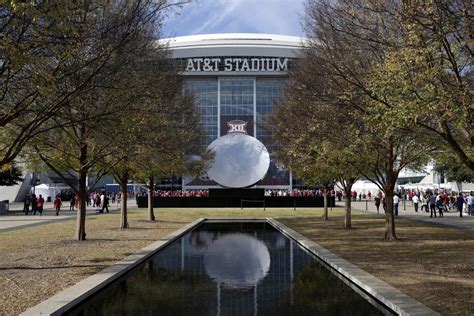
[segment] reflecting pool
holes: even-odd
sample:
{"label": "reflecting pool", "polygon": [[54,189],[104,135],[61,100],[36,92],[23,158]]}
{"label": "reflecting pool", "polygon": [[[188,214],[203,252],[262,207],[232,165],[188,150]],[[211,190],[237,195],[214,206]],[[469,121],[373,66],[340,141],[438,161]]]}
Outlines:
{"label": "reflecting pool", "polygon": [[364,294],[360,294],[331,272],[312,255],[308,253],[295,242],[265,222],[253,223],[205,223],[175,241],[124,276],[86,300],[66,314],[73,315],[381,315],[389,313],[374,306],[378,304]]}

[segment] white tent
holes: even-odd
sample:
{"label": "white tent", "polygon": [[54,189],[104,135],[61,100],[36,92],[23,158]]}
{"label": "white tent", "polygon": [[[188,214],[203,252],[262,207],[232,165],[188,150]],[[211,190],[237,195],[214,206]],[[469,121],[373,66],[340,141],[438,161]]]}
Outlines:
{"label": "white tent", "polygon": [[[378,186],[370,181],[366,180],[359,180],[354,183],[352,187],[352,191],[356,191],[358,195],[360,194],[367,195],[370,191],[372,196],[375,196],[380,190]],[[338,182],[335,187],[335,189],[339,191],[343,191],[342,187]]]}
{"label": "white tent", "polygon": [[46,201],[48,197],[51,197],[51,192],[50,187],[46,184],[40,184],[31,189],[31,193],[33,193],[37,196],[35,197],[39,197],[39,195],[43,195],[42,196]]}

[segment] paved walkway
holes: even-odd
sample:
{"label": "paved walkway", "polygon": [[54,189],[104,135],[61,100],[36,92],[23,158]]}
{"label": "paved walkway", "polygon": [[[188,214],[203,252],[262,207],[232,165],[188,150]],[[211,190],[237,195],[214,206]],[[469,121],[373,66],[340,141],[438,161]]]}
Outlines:
{"label": "paved walkway", "polygon": [[[60,215],[55,216],[55,210],[52,202],[46,202],[44,208],[43,214],[40,216],[37,212],[36,216],[31,214],[26,215],[22,212],[24,204],[15,202],[10,204],[8,213],[4,214],[0,214],[0,232],[10,231],[17,229],[35,226],[46,224],[58,221],[67,220],[76,217],[76,211],[69,211],[69,203],[62,203],[65,205],[61,209]],[[98,207],[87,207],[87,214],[95,214]],[[117,211],[117,206],[116,204],[108,208],[112,211]],[[129,207],[135,206],[135,200],[129,200]]]}
{"label": "paved walkway", "polygon": [[[6,214],[0,214],[0,232],[40,225],[68,219],[75,218],[76,212],[69,211],[69,206],[63,207],[59,216],[55,216],[55,212],[52,202],[47,202],[42,216],[36,215],[24,215],[22,211],[23,203],[10,203],[10,212]],[[440,225],[454,227],[469,231],[474,231],[474,216],[465,215],[461,219],[458,212],[445,212],[444,218],[430,218],[429,213],[421,212],[415,213],[411,201],[407,201],[404,207],[402,202],[399,206],[399,217],[411,220],[426,222],[436,225]],[[366,211],[370,213],[377,213],[374,201],[352,202],[353,209],[361,211]],[[90,207],[86,210],[88,214],[95,214],[96,208]],[[134,199],[128,201],[128,207],[132,208],[136,206]],[[109,208],[112,212],[118,209],[116,204]],[[344,207],[344,202],[337,202],[336,206]],[[382,207],[379,208],[381,212],[380,216],[384,216]]]}
{"label": "paved walkway", "polygon": [[[430,218],[429,213],[419,211],[415,212],[411,201],[406,201],[404,208],[403,200],[399,205],[399,215],[398,217],[407,219],[445,226],[454,227],[469,231],[474,231],[474,216],[469,216],[464,213],[462,219],[459,215],[459,212],[444,212],[444,217]],[[374,201],[369,201],[353,202],[352,205],[353,209],[361,211],[366,211],[370,213],[377,213]],[[380,206],[380,216],[384,216],[384,212],[382,206]],[[344,207],[344,202],[337,202],[336,205],[339,206]]]}

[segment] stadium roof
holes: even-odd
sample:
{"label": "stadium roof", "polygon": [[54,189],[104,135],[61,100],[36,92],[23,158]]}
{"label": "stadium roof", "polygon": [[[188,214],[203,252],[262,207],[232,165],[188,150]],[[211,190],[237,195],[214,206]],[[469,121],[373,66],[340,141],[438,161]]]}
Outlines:
{"label": "stadium roof", "polygon": [[161,44],[167,44],[170,50],[173,52],[174,58],[191,57],[201,55],[213,56],[226,55],[256,56],[265,55],[270,56],[295,57],[296,53],[300,48],[305,38],[293,36],[289,36],[269,34],[243,33],[222,33],[220,34],[208,34],[184,36],[162,39],[158,42]]}

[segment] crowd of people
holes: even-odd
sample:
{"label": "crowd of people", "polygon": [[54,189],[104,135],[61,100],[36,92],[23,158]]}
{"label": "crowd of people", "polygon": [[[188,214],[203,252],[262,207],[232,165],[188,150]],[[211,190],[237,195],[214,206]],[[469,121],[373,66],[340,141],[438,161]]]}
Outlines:
{"label": "crowd of people", "polygon": [[[425,212],[430,213],[430,217],[443,217],[445,212],[459,212],[459,216],[463,218],[463,213],[474,217],[474,192],[467,193],[457,192],[448,193],[443,191],[437,192],[429,191],[425,192],[405,191],[402,197],[402,193],[395,193],[393,199],[393,213],[397,217],[400,201],[406,200],[412,201],[415,212]],[[109,212],[110,203],[120,202],[120,193],[90,192],[86,201],[87,206],[98,207],[97,212]],[[324,191],[317,189],[275,189],[271,190],[265,190],[264,195],[268,197],[320,197],[324,195]],[[155,190],[152,196],[159,197],[209,197],[209,190]],[[40,194],[37,198],[35,194],[32,194],[25,199],[23,210],[25,214],[42,215],[45,202],[44,197]],[[54,208],[58,216],[64,201],[69,201],[69,210],[73,211],[78,208],[78,201],[77,194],[67,191],[57,195],[53,201]],[[385,212],[387,208],[386,199],[381,191],[374,195],[374,201],[378,214],[381,206]],[[372,195],[370,191],[366,194],[359,193],[353,191],[350,198],[354,201],[368,200],[372,200]],[[345,198],[343,192],[339,191],[330,191],[329,197],[335,196],[340,201]],[[147,191],[141,191],[136,196],[147,196]]]}
{"label": "crowd of people", "polygon": [[[323,196],[323,191],[315,189],[295,189],[291,190],[285,189],[269,189],[264,191],[264,195],[268,197],[310,197]],[[153,196],[158,197],[209,197],[209,190],[156,190],[153,192]],[[148,195],[147,191],[141,191],[136,195],[141,197],[145,197]],[[334,197],[335,192],[331,190],[330,195]]]}
{"label": "crowd of people", "polygon": [[[318,189],[294,189],[290,190],[286,189],[277,189],[279,190],[273,189],[275,190],[265,190],[265,196],[274,197],[321,197],[325,194],[322,190]],[[330,191],[330,196],[334,196],[334,191]]]}
{"label": "crowd of people", "polygon": [[[437,192],[428,191],[426,192],[420,192],[408,191],[403,197],[404,200],[412,201],[415,212],[425,212],[430,213],[430,218],[443,217],[445,212],[458,212],[461,218],[465,214],[470,216],[474,216],[474,192],[467,193],[457,192],[448,193],[443,191]],[[380,191],[374,198],[375,205],[378,213],[381,204],[385,212],[387,210],[386,199]],[[395,193],[393,199],[393,212],[396,217],[398,214],[398,208],[402,197],[400,193]]]}
{"label": "crowd of people", "polygon": [[[101,213],[104,212],[109,212],[110,200],[113,203],[120,201],[120,194],[100,192],[90,192],[86,201],[86,206],[98,207],[97,212]],[[77,194],[66,191],[55,196],[53,203],[55,211],[55,215],[58,216],[64,201],[69,201],[69,211],[75,211],[78,207],[78,202],[79,202]],[[45,201],[41,194],[37,198],[35,194],[27,196],[23,205],[23,212],[27,215],[31,214],[36,216],[37,212],[41,216],[43,212]]]}
{"label": "crowd of people", "polygon": [[[430,217],[443,217],[445,212],[458,212],[460,217],[463,217],[463,213],[474,217],[474,192],[467,193],[459,192],[450,192],[450,193],[442,191],[436,192],[428,190],[429,191],[424,192],[412,190],[408,190],[401,193],[395,193],[393,199],[393,209],[394,215],[398,216],[398,207],[401,201],[411,201],[413,205],[415,212],[422,211],[430,213]],[[366,194],[361,192],[352,191],[350,197],[352,201],[371,201],[373,197],[378,213],[381,205],[385,212],[387,210],[386,201],[383,193],[379,191],[376,195],[369,191]],[[346,198],[344,193],[341,190],[334,193],[339,202]]]}
{"label": "crowd of people", "polygon": [[27,215],[31,214],[36,216],[37,212],[40,216],[42,215],[45,202],[45,200],[41,194],[40,194],[37,198],[35,194],[31,194],[31,195],[26,197],[23,208],[23,212]]}
{"label": "crowd of people", "polygon": [[[209,190],[156,190],[154,191],[153,192],[153,196],[158,197],[208,197],[209,195]],[[137,194],[137,197],[144,197],[148,196],[148,192],[146,191],[142,191]]]}

